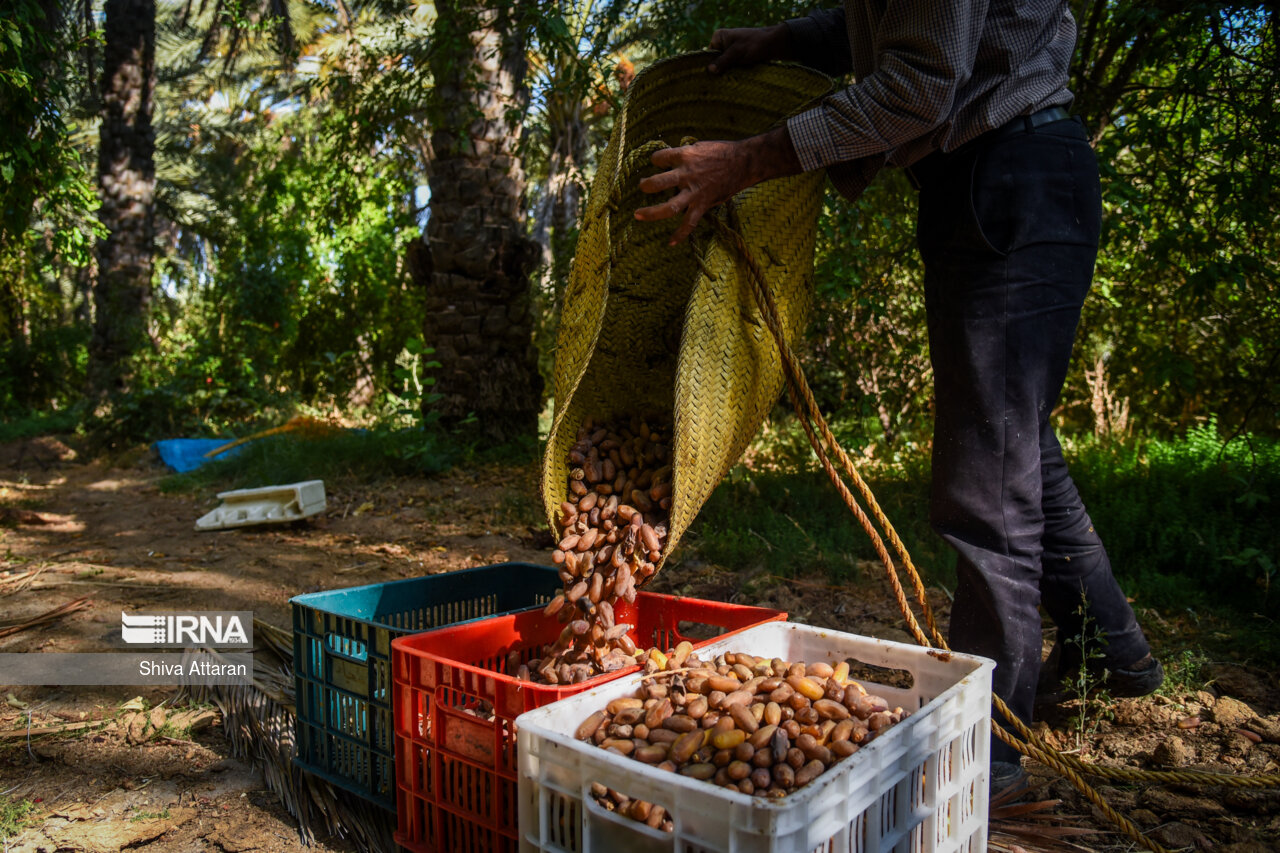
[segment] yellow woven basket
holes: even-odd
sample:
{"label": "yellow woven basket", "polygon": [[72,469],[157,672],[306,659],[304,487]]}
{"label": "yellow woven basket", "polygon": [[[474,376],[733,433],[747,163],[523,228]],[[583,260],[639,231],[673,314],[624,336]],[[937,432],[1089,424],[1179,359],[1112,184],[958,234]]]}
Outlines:
{"label": "yellow woven basket", "polygon": [[[549,525],[556,531],[555,514],[567,495],[568,452],[584,419],[606,420],[638,413],[670,413],[673,418],[671,523],[663,561],[758,430],[785,382],[777,348],[755,305],[741,254],[704,225],[681,247],[666,245],[679,220],[645,223],[634,220],[634,210],[657,201],[638,190],[639,179],[656,172],[649,159],[654,150],[695,140],[734,140],[761,133],[817,101],[833,88],[829,77],[796,65],[769,64],[713,76],[704,71],[711,54],[700,52],[655,63],[635,78],[591,188],[558,330],[555,377],[555,413],[543,461],[542,494]],[[734,197],[738,228],[753,258],[764,270],[790,342],[802,332],[811,305],[815,224],[822,200],[822,172],[762,183]]]}

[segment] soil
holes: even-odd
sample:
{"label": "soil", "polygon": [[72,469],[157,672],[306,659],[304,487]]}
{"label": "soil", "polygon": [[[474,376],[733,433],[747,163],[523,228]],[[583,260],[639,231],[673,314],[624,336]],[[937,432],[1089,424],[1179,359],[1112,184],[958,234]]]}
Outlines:
{"label": "soil", "polygon": [[[168,472],[145,451],[112,461],[84,460],[56,438],[40,438],[0,447],[0,631],[87,596],[80,609],[0,638],[0,652],[100,651],[118,629],[121,610],[252,610],[258,619],[289,629],[289,599],[296,594],[430,574],[511,560],[550,564],[551,540],[539,518],[535,467],[488,467],[424,479],[404,478],[368,485],[327,482],[328,508],[320,517],[286,526],[196,533],[194,520],[218,504],[213,494],[164,494],[159,485]],[[344,838],[320,838],[309,848],[300,841],[297,825],[252,765],[235,757],[216,710],[177,701],[177,688],[0,687],[0,809],[8,798],[33,802],[35,811],[3,848],[14,851],[344,851],[356,848]],[[1079,702],[1059,709],[1035,726],[1048,743],[1099,764],[1150,769],[1198,769],[1251,774],[1280,772],[1280,684],[1276,671],[1228,661],[1203,666],[1203,682],[1142,699],[1089,704],[1081,723]],[[878,566],[867,565],[858,584],[833,588],[821,577],[780,578],[761,572],[732,572],[704,562],[687,546],[654,582],[657,591],[785,609],[795,621],[905,642],[911,641]],[[1166,847],[1245,852],[1280,848],[1280,791],[1123,783],[1102,784],[1103,797]],[[1058,823],[1097,831],[1070,839],[1083,849],[1134,850],[1066,781],[1031,763],[1033,802],[1060,801],[1020,815],[1008,812],[993,840],[1005,848],[1053,849],[1046,833],[1025,828],[1050,810]],[[1181,639],[1186,626],[1173,615],[1142,611],[1156,651]],[[949,602],[943,589],[928,590],[943,625]]]}

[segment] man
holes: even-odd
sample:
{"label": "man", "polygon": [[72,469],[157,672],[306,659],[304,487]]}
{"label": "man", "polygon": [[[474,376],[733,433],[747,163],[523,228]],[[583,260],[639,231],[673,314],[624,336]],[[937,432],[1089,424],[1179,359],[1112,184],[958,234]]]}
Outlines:
{"label": "man", "polygon": [[[712,73],[772,59],[797,60],[834,75],[853,72],[858,81],[772,131],[738,142],[705,142],[656,152],[651,160],[665,170],[640,182],[644,192],[677,191],[669,200],[636,211],[646,222],[685,214],[670,242],[684,241],[707,210],[760,181],[825,167],[842,195],[854,199],[884,165],[904,167],[919,192],[917,241],[925,263],[925,290],[936,412],[930,516],[932,526],[958,553],[958,580],[949,633],[952,647],[995,659],[994,690],[1026,722],[1037,702],[1062,700],[1061,682],[1087,664],[1114,696],[1143,696],[1161,685],[1164,675],[1113,576],[1109,560],[1069,475],[1049,419],[1064,381],[1077,323],[1096,259],[1101,215],[1097,163],[1081,124],[1069,117],[1068,68],[1077,31],[1066,0],[955,0],[848,0],[843,9],[819,12],[772,27],[716,31],[710,47],[721,52],[707,69]],[[998,791],[1025,778],[1016,749],[992,742],[991,788]],[[1041,674],[1040,604],[1058,625],[1059,642]],[[1071,639],[1095,633],[1105,640],[1085,661]]]}

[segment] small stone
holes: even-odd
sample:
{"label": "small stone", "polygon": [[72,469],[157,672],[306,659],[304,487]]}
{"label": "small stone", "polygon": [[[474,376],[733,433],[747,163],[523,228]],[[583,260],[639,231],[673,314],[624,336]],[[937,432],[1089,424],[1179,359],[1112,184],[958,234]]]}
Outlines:
{"label": "small stone", "polygon": [[1234,811],[1241,811],[1256,814],[1269,814],[1280,811],[1280,791],[1272,790],[1233,789],[1226,792],[1223,797],[1224,805]]}
{"label": "small stone", "polygon": [[1195,751],[1179,737],[1171,736],[1156,746],[1152,756],[1152,762],[1161,767],[1182,767],[1192,762],[1195,758]]}
{"label": "small stone", "polygon": [[1215,703],[1209,714],[1213,721],[1227,728],[1233,728],[1241,726],[1247,721],[1258,716],[1249,705],[1239,700],[1229,696],[1222,696]]}
{"label": "small stone", "polygon": [[1147,809],[1141,808],[1131,811],[1129,815],[1131,820],[1141,828],[1146,829],[1152,828],[1163,822],[1161,818],[1153,812]]}
{"label": "small stone", "polygon": [[1207,841],[1202,834],[1191,827],[1180,822],[1171,822],[1153,829],[1149,834],[1152,838],[1168,848],[1175,849],[1193,848],[1202,846],[1202,842]]}
{"label": "small stone", "polygon": [[1280,743],[1280,717],[1272,715],[1267,717],[1252,719],[1247,723],[1246,727],[1261,736],[1263,740],[1272,743]]}
{"label": "small stone", "polygon": [[1269,690],[1266,680],[1253,670],[1234,664],[1222,663],[1205,665],[1202,672],[1205,678],[1211,681],[1214,689],[1220,697],[1230,696],[1249,703],[1265,703]]}
{"label": "small stone", "polygon": [[1160,788],[1151,788],[1141,793],[1139,800],[1140,805],[1161,814],[1200,819],[1225,816],[1226,811],[1222,804],[1216,800],[1203,797],[1186,795]]}
{"label": "small stone", "polygon": [[167,710],[162,706],[158,706],[151,710],[148,721],[153,732],[158,732],[164,726],[167,716]]}

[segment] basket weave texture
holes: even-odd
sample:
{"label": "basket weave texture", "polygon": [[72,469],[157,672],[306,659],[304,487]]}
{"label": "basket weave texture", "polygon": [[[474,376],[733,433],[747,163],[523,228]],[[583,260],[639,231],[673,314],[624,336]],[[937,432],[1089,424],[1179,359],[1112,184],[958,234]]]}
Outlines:
{"label": "basket weave texture", "polygon": [[[638,413],[672,415],[672,508],[664,561],[713,490],[746,448],[781,392],[784,380],[777,348],[756,307],[741,254],[704,223],[684,245],[667,246],[677,219],[645,224],[634,219],[634,212],[659,200],[638,190],[639,179],[659,171],[649,163],[653,151],[698,140],[735,140],[761,133],[816,102],[833,88],[830,78],[797,65],[768,64],[712,76],[705,71],[710,54],[699,52],[657,62],[638,75],[621,110],[589,194],[558,330],[555,375],[555,412],[543,460],[542,497],[552,531],[559,505],[567,498],[568,452],[586,418],[601,422]],[[812,299],[813,253],[824,175],[819,171],[760,184],[735,196],[736,225],[752,256],[764,271],[790,343],[803,331]]]}

